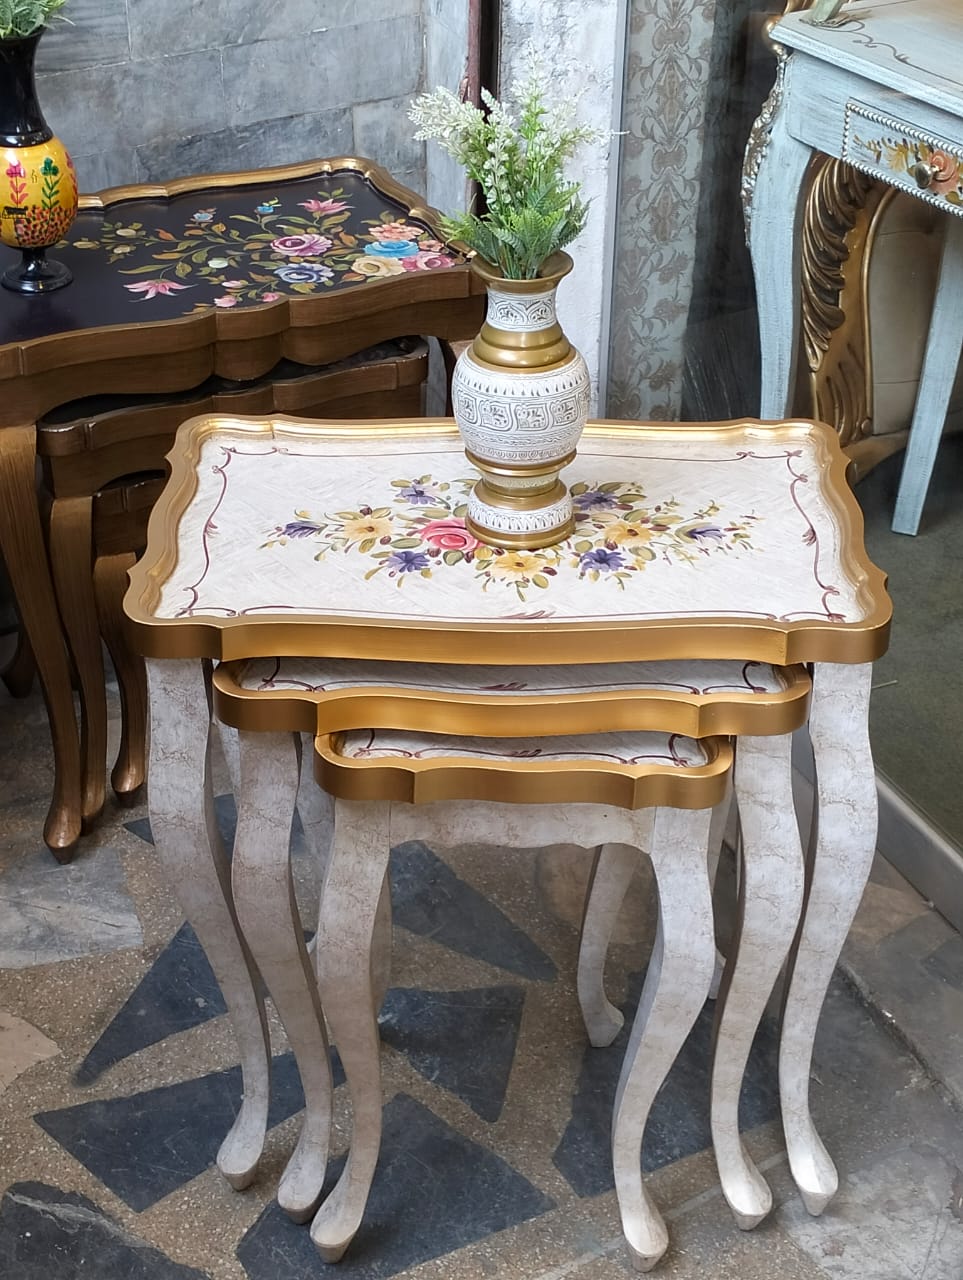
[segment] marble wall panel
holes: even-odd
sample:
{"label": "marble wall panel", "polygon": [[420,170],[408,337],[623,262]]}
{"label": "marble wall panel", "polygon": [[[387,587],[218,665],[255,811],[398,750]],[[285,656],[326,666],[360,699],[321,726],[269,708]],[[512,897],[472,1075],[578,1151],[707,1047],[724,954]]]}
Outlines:
{"label": "marble wall panel", "polygon": [[328,155],[368,153],[416,190],[424,190],[424,148],[412,142],[404,106],[423,85],[422,0],[286,0],[283,5],[265,5],[248,0],[106,0],[71,0],[71,26],[59,24],[44,38],[38,60],[38,90],[47,119],[72,151],[84,192],[145,180],[161,181],[196,172],[225,172],[299,162]]}
{"label": "marble wall panel", "polygon": [[95,74],[82,69],[38,77],[38,87],[46,119],[70,150],[79,153],[125,151],[159,136],[181,133],[190,134],[221,129],[228,125],[221,85],[220,55],[215,50],[113,64],[97,68]]}
{"label": "marble wall panel", "polygon": [[225,48],[222,52],[228,119],[239,124],[331,107],[410,95],[420,87],[422,66],[420,19],[409,16],[385,19],[373,26],[333,27],[299,36]]}
{"label": "marble wall panel", "polygon": [[354,149],[351,114],[345,107],[341,109],[234,126],[209,133],[163,137],[137,148],[135,161],[138,181],[163,181],[171,176],[249,170],[300,162],[308,159],[351,154]]}
{"label": "marble wall panel", "polygon": [[423,171],[425,164],[425,144],[413,139],[413,127],[407,117],[407,109],[411,95],[403,98],[389,99],[357,105],[352,110],[355,150],[360,155],[375,159],[393,174]]}

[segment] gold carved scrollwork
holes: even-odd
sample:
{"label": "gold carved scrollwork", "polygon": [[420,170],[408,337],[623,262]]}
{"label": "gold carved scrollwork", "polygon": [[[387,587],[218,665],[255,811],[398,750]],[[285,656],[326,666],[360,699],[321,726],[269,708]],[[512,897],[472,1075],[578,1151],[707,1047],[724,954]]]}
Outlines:
{"label": "gold carved scrollwork", "polygon": [[802,338],[812,415],[835,425],[844,448],[855,444],[871,434],[873,402],[868,306],[865,286],[869,252],[885,187],[839,160],[821,156],[814,161],[803,221],[801,252]]}

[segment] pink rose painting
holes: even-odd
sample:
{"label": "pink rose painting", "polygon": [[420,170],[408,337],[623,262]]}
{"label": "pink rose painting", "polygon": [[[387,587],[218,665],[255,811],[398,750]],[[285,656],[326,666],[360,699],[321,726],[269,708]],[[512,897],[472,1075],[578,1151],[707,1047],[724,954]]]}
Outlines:
{"label": "pink rose painting", "polygon": [[463,519],[456,517],[449,517],[428,522],[420,530],[422,540],[432,546],[442,550],[456,550],[464,552],[472,551],[480,545],[478,540],[468,532]]}
{"label": "pink rose painting", "polygon": [[314,234],[303,234],[280,237],[271,242],[271,247],[276,253],[291,257],[312,257],[322,255],[332,247],[332,241],[327,237]]}

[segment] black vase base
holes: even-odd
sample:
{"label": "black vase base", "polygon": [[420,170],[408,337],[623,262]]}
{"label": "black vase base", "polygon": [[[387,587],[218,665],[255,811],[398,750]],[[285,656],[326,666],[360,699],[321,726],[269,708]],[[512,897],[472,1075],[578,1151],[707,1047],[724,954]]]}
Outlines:
{"label": "black vase base", "polygon": [[29,295],[51,292],[70,284],[73,278],[72,273],[65,265],[55,260],[48,259],[34,250],[28,255],[26,251],[22,260],[6,269],[0,277],[0,285],[11,291]]}

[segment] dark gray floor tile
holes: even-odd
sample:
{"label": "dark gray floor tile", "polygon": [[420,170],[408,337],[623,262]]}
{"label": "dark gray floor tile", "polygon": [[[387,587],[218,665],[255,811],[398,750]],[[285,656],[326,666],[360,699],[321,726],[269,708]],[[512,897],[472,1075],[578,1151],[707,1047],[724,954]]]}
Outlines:
{"label": "dark gray floor tile", "polygon": [[425,1078],[456,1095],[485,1120],[495,1122],[500,1116],[513,1061],[525,995],[523,988],[515,986],[502,986],[458,991],[434,991],[414,989],[390,990],[379,1020],[384,1041],[400,1051]]}
{"label": "dark gray floor tile", "polygon": [[[95,1101],[36,1114],[37,1123],[132,1209],[141,1212],[204,1171],[212,1162],[237,1113],[241,1094],[241,1068],[234,1068],[134,1095]],[[273,1059],[270,1125],[277,1124],[304,1107],[303,1096],[293,1055],[289,1053]]]}
{"label": "dark gray floor tile", "polygon": [[[385,1125],[381,1156],[360,1233],[338,1267],[338,1280],[381,1280],[551,1210],[555,1204],[518,1172],[493,1153],[466,1138],[409,1096],[400,1093],[385,1107]],[[305,1227],[293,1224],[274,1204],[268,1207],[241,1241],[236,1253],[251,1280],[315,1280],[325,1269]]]}
{"label": "dark gray floor tile", "polygon": [[201,1024],[226,1012],[224,1000],[204,952],[191,926],[185,923],[162,952],[101,1035],[75,1073],[75,1083],[88,1085],[111,1066],[136,1052],[173,1034]]}
{"label": "dark gray floor tile", "polygon": [[427,936],[459,953],[530,979],[550,981],[556,977],[556,967],[550,958],[492,902],[460,878],[420,841],[409,841],[392,850],[391,873],[393,914],[395,923],[420,936]]}
{"label": "dark gray floor tile", "polygon": [[39,1183],[18,1183],[8,1189],[0,1206],[0,1275],[6,1280],[185,1280],[209,1280],[207,1273],[176,1263],[148,1243],[132,1235],[85,1197]]}

